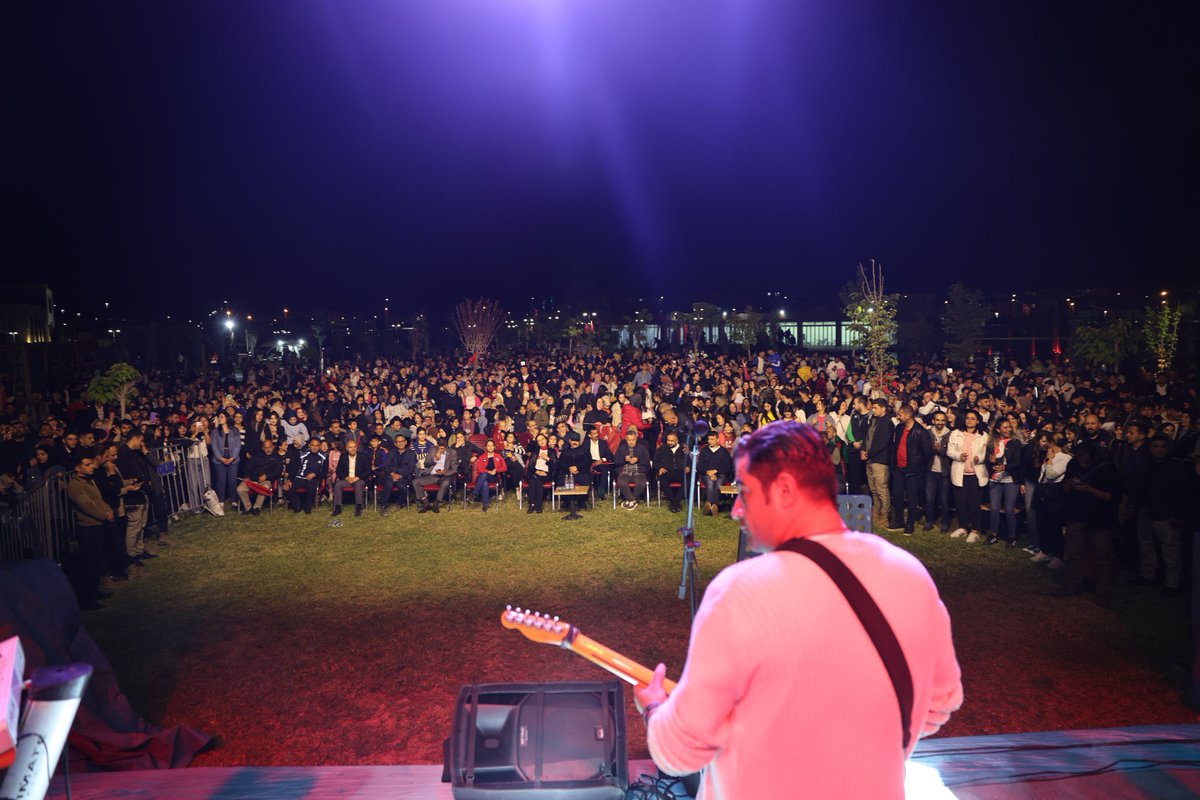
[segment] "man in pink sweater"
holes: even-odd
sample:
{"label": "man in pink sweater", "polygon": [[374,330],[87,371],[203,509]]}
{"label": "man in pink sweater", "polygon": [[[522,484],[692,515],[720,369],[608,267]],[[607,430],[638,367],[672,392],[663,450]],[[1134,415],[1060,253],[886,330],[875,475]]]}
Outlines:
{"label": "man in pink sweater", "polygon": [[[726,567],[708,586],[693,626],[687,660],[679,684],[668,698],[661,684],[666,666],[659,664],[653,682],[634,693],[647,724],[650,754],[662,770],[677,775],[703,770],[702,800],[796,796],[819,798],[904,798],[905,763],[919,737],[935,733],[962,704],[961,676],[952,642],[949,616],[929,575],[916,558],[876,536],[847,531],[837,509],[834,471],[820,436],[808,425],[777,421],[739,442],[734,458],[740,492],[733,510],[762,556]],[[820,566],[802,554],[772,551],[796,538],[808,538],[826,547],[854,573],[883,613],[901,647],[913,683],[909,746],[905,748],[897,694],[876,648],[841,591]]]}

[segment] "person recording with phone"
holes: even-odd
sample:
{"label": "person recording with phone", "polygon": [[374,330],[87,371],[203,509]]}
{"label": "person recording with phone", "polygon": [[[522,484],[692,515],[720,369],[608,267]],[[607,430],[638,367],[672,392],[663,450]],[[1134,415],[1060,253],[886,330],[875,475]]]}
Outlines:
{"label": "person recording with phone", "polygon": [[145,436],[139,428],[133,428],[117,452],[117,468],[129,484],[124,500],[127,522],[125,534],[125,550],[128,557],[136,562],[159,557],[146,549],[144,536],[150,509],[149,487],[152,481],[151,467],[142,452]]}

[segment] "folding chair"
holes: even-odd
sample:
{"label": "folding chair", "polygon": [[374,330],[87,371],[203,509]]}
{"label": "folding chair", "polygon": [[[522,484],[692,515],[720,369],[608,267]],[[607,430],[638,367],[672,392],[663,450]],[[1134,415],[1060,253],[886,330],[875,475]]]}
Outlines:
{"label": "folding chair", "polygon": [[[656,490],[656,501],[658,506],[661,507],[662,503],[662,486],[660,481],[656,480],[655,482]],[[667,484],[669,488],[675,489],[678,488],[683,488],[683,482],[672,481]]]}
{"label": "folding chair", "polygon": [[[617,498],[618,494],[617,487],[620,485],[619,478],[614,480],[612,495],[612,502],[614,510],[617,506]],[[648,506],[651,501],[649,475],[645,483],[645,501]],[[636,486],[636,482],[628,481],[625,485],[631,489]]]}
{"label": "folding chair", "polygon": [[[518,506],[520,510],[524,510],[523,502],[524,496],[522,490],[527,489],[529,485],[528,480],[523,479],[518,483],[517,492]],[[552,502],[552,511],[554,508],[554,497],[553,493],[554,485],[554,481],[547,478],[543,483],[544,497],[547,492],[550,494]]]}
{"label": "folding chair", "polygon": [[[499,480],[499,476],[489,476],[488,482],[492,496],[492,502],[501,502],[504,498],[504,491],[503,482]],[[474,484],[467,485],[464,481],[463,500],[463,508],[466,509],[468,505],[468,499],[474,499]]]}

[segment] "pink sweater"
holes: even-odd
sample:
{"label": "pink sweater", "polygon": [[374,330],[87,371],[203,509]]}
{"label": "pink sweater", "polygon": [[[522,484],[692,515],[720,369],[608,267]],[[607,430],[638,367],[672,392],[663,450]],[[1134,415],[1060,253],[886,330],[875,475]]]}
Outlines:
{"label": "pink sweater", "polygon": [[[894,690],[875,648],[840,591],[818,566],[800,554],[769,553],[726,568],[708,587],[692,630],[687,662],[676,691],[651,715],[647,739],[654,762],[669,773],[684,774],[706,767],[700,795],[704,800],[785,797],[903,799],[906,754],[901,747],[900,715]],[[913,748],[918,737],[935,733],[962,702],[961,677],[952,642],[949,617],[926,570],[915,557],[874,535],[842,532],[813,537],[848,565],[878,603],[902,646],[914,681]]]}

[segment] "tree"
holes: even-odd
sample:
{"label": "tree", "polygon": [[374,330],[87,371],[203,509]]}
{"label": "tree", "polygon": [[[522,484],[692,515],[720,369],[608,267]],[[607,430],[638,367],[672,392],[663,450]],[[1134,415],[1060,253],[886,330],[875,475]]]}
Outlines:
{"label": "tree", "polygon": [[1177,306],[1173,307],[1164,300],[1159,307],[1146,307],[1145,340],[1151,355],[1154,359],[1154,367],[1157,372],[1163,372],[1170,368],[1173,363],[1178,342],[1178,329],[1182,316],[1182,309]]}
{"label": "tree", "polygon": [[409,334],[412,359],[416,360],[419,354],[422,350],[428,352],[430,348],[429,344],[428,325],[428,321],[424,313],[418,313],[413,319]]}
{"label": "tree", "polygon": [[465,299],[454,308],[453,320],[456,333],[469,354],[476,360],[488,351],[495,337],[498,328],[505,315],[497,301],[485,299],[473,300]]}
{"label": "tree", "polygon": [[688,323],[691,342],[694,352],[699,352],[704,333],[708,329],[719,324],[721,317],[721,309],[715,305],[703,302],[695,302]]}
{"label": "tree", "polygon": [[578,337],[584,333],[584,329],[575,322],[570,322],[563,331],[568,340],[569,346],[568,354],[573,356],[573,348],[574,342]]}
{"label": "tree", "polygon": [[115,401],[119,402],[119,414],[121,419],[125,419],[127,401],[137,395],[137,384],[143,380],[141,373],[130,364],[123,362],[115,363],[105,372],[94,377],[88,387],[88,395],[94,400],[105,404]]}
{"label": "tree", "polygon": [[626,319],[627,327],[630,339],[630,345],[635,349],[647,340],[648,320],[652,317],[648,309],[643,308],[637,311],[633,316]]}
{"label": "tree", "polygon": [[323,374],[325,369],[324,350],[324,344],[328,336],[328,326],[324,322],[312,323],[311,329],[313,338],[318,344],[319,371]]}
{"label": "tree", "polygon": [[1136,334],[1129,319],[1119,318],[1103,327],[1079,326],[1073,331],[1071,343],[1071,355],[1076,359],[1094,367],[1109,367],[1115,372],[1122,362],[1136,346]]}
{"label": "tree", "polygon": [[897,360],[891,348],[895,341],[897,326],[896,319],[898,296],[886,294],[883,267],[872,258],[869,273],[861,262],[858,266],[858,281],[853,290],[848,292],[845,313],[850,321],[849,329],[857,335],[865,357],[868,377],[873,387],[880,389],[890,380],[896,368]]}
{"label": "tree", "polygon": [[951,285],[942,319],[943,332],[945,337],[945,351],[948,359],[963,366],[973,356],[978,348],[978,341],[984,330],[987,316],[987,311],[983,304],[983,296],[981,292],[969,289],[959,281]]}
{"label": "tree", "polygon": [[751,356],[759,335],[763,329],[763,314],[754,310],[753,306],[747,306],[743,312],[731,314],[727,329],[730,341],[743,347],[746,351],[747,359]]}

